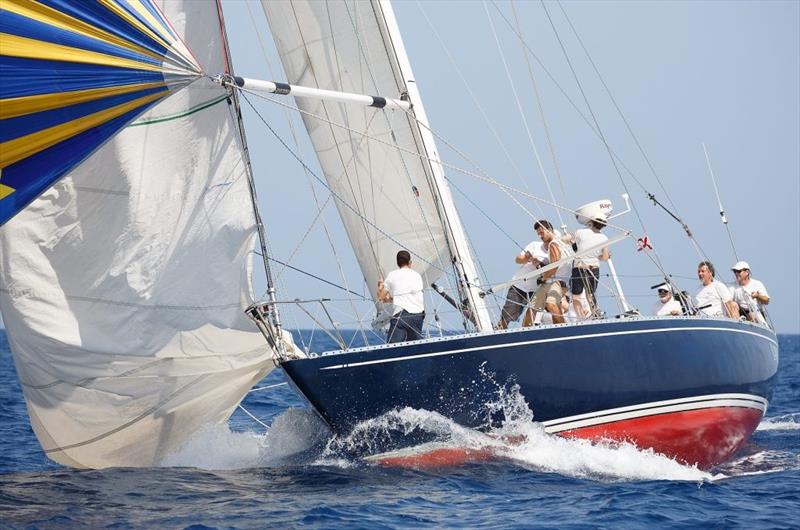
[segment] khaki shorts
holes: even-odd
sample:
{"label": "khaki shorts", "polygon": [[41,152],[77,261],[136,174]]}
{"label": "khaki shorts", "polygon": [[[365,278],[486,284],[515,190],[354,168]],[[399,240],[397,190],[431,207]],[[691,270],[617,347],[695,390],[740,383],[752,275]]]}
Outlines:
{"label": "khaki shorts", "polygon": [[560,282],[554,281],[555,282],[541,284],[536,291],[533,298],[533,306],[535,310],[540,311],[545,310],[545,304],[552,304],[559,306],[564,293]]}

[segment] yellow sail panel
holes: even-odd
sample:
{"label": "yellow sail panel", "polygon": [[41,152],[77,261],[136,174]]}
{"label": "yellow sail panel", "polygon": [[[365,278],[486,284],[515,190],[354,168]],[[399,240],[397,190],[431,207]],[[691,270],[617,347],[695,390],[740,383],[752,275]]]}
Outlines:
{"label": "yellow sail panel", "polygon": [[0,107],[0,119],[5,119],[86,102],[111,96],[124,94],[166,85],[162,82],[154,82],[152,83],[140,83],[136,84],[66,92],[45,94],[5,99]]}
{"label": "yellow sail panel", "polygon": [[162,98],[168,94],[167,89],[134,100],[78,119],[5,142],[0,143],[0,168],[4,168],[18,161],[31,156],[43,150],[91,128],[99,125],[158,99]]}
{"label": "yellow sail panel", "polygon": [[15,189],[0,183],[0,200],[4,199],[5,198],[15,191]]}
{"label": "yellow sail panel", "polygon": [[[154,40],[161,43],[165,47],[169,48],[172,40],[167,33],[163,34],[159,34],[149,28],[138,20],[121,6],[114,0],[99,0],[104,6],[131,25],[144,33]],[[163,31],[163,27],[159,29]]]}
{"label": "yellow sail panel", "polygon": [[157,60],[161,59],[158,55],[142,47],[78,19],[56,10],[33,0],[24,1],[16,0],[3,0],[3,10],[41,22],[60,29],[68,31],[90,38],[125,48],[132,51],[145,55]]}
{"label": "yellow sail panel", "polygon": [[151,71],[162,71],[162,66],[86,50],[4,33],[0,35],[2,41],[2,54],[6,56],[33,59],[92,64],[125,68],[133,68]]}

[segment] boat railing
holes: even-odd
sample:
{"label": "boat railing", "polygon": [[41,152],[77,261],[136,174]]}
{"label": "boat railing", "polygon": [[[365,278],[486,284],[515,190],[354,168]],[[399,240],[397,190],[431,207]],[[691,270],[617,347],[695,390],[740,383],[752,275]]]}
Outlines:
{"label": "boat railing", "polygon": [[735,320],[722,316],[694,315],[662,316],[646,316],[627,313],[608,318],[594,319],[569,322],[558,324],[539,324],[527,327],[518,327],[501,330],[500,329],[477,332],[462,332],[429,337],[414,341],[395,343],[388,343],[335,350],[324,351],[320,353],[310,353],[309,357],[313,358],[339,355],[346,353],[356,353],[389,349],[412,344],[423,345],[440,343],[444,341],[495,335],[511,335],[534,331],[561,328],[576,328],[597,326],[624,321],[695,321],[700,320],[724,322],[734,322],[754,328],[768,331],[774,334],[774,330],[770,325],[744,320]]}
{"label": "boat railing", "polygon": [[[306,314],[310,319],[340,347],[340,351],[347,351],[348,347],[336,321],[332,317],[325,303],[332,301],[326,298],[303,300],[299,299],[289,300],[259,301],[250,305],[245,312],[255,323],[270,345],[274,348],[278,341],[276,332],[270,321],[269,316],[273,306],[277,304],[293,304]],[[319,304],[330,324],[330,329],[324,324],[310,311],[304,306],[308,304]]]}

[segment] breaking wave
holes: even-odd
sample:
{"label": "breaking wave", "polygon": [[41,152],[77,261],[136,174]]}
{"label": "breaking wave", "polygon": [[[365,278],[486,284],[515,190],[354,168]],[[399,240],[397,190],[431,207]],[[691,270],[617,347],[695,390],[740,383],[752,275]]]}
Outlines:
{"label": "breaking wave", "polygon": [[765,418],[757,428],[757,431],[795,430],[800,429],[800,413],[791,413],[771,418]]}
{"label": "breaking wave", "polygon": [[[181,466],[220,470],[306,465],[350,468],[397,462],[407,467],[427,468],[430,461],[444,465],[458,465],[489,460],[514,465],[533,471],[607,482],[658,480],[691,481],[714,481],[737,477],[800,468],[800,459],[791,452],[757,450],[715,469],[713,474],[681,463],[651,450],[643,450],[629,443],[601,442],[566,438],[547,434],[541,424],[534,421],[534,414],[514,384],[497,385],[496,399],[486,404],[483,412],[487,418],[500,416],[504,419],[498,426],[480,431],[464,427],[435,412],[408,408],[397,409],[359,424],[346,436],[334,436],[314,412],[292,407],[276,417],[266,432],[235,432],[226,425],[208,427],[200,431],[178,451],[163,460],[162,466]],[[793,413],[763,420],[758,431],[796,430],[800,428],[800,413]],[[416,446],[392,452],[400,440],[418,439]],[[446,454],[450,459],[431,460],[427,457]]]}
{"label": "breaking wave", "polygon": [[603,481],[656,480],[703,481],[714,480],[714,476],[693,466],[687,466],[651,450],[641,450],[629,443],[595,443],[585,440],[565,438],[547,434],[541,424],[533,422],[533,413],[516,387],[512,385],[508,391],[502,389],[496,402],[487,404],[487,413],[502,411],[505,419],[501,426],[486,433],[466,428],[435,412],[403,408],[361,423],[346,437],[331,439],[318,463],[329,464],[338,459],[340,455],[362,451],[373,453],[386,441],[396,436],[406,436],[420,432],[428,434],[429,441],[408,450],[387,453],[371,460],[379,462],[400,458],[403,462],[422,463],[427,455],[436,455],[453,449],[464,455],[464,462],[490,459],[510,463],[535,471]]}

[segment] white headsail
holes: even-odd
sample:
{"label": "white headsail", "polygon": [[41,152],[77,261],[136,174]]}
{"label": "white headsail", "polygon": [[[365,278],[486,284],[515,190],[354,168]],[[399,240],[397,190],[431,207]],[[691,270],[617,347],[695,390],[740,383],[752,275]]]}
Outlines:
{"label": "white headsail", "polygon": [[461,284],[461,294],[468,298],[481,329],[490,329],[488,313],[472,284],[477,284],[477,278],[460,222],[439,166],[431,160],[438,160],[430,133],[416,121],[425,119],[407,60],[388,5],[375,1],[310,2],[306,1],[276,2],[261,0],[289,82],[304,86],[394,98],[409,95],[415,107],[410,113],[399,110],[386,112],[351,104],[302,99],[297,102],[329,186],[338,199],[337,206],[367,284],[374,291],[377,280],[395,268],[395,255],[400,248],[408,249],[427,286],[445,273],[456,271],[456,284]]}
{"label": "white headsail", "polygon": [[[35,433],[50,459],[76,467],[149,466],[177,447],[202,424],[226,420],[249,388],[271,369],[271,356],[261,336],[241,311],[253,300],[250,259],[256,232],[247,181],[248,168],[234,104],[220,86],[201,78],[144,115],[0,229],[0,307]],[[161,1],[166,16],[206,72],[229,71],[221,18],[216,0]]]}

